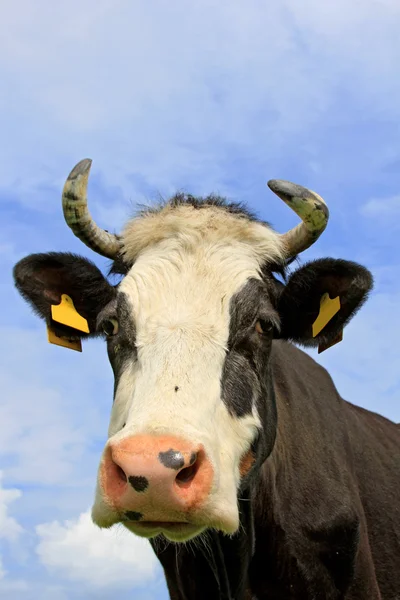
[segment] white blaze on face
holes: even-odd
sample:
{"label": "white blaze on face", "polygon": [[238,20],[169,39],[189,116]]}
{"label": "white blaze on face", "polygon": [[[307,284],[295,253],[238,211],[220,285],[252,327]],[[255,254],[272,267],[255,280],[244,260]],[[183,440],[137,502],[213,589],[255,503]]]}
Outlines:
{"label": "white blaze on face", "polygon": [[[215,478],[207,504],[203,507],[204,521],[217,527],[223,516],[224,530],[233,532],[238,526],[237,492],[240,459],[254,439],[260,423],[256,412],[239,418],[231,414],[221,398],[221,381],[229,334],[231,299],[245,284],[250,277],[259,277],[259,268],[267,259],[279,260],[282,252],[278,235],[266,227],[215,208],[176,207],[133,221],[125,231],[125,251],[127,259],[136,262],[119,287],[131,306],[131,316],[136,332],[137,359],[125,365],[119,379],[109,429],[109,438],[116,441],[138,434],[166,434],[185,438],[195,444],[202,444],[213,465]],[[96,521],[101,525],[101,510],[96,510]],[[100,489],[95,503],[101,504]],[[104,525],[108,519],[104,513]]]}

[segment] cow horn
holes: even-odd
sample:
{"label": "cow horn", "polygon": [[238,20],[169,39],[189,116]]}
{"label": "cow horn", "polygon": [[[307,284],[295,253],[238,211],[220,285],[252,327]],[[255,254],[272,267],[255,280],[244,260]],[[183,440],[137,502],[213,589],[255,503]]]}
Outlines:
{"label": "cow horn", "polygon": [[121,248],[121,242],[118,236],[110,233],[98,227],[90,215],[87,205],[87,196],[86,194],[89,174],[92,162],[90,159],[84,159],[77,164],[70,173],[65,183],[62,195],[63,212],[67,224],[72,230],[75,235],[85,244],[95,252],[111,259],[116,258]]}
{"label": "cow horn", "polygon": [[297,184],[282,180],[269,180],[268,187],[279,197],[301,218],[302,222],[287,232],[281,235],[283,243],[287,251],[287,258],[294,256],[310,247],[319,237],[327,226],[329,215],[329,210],[323,199],[319,195],[312,191]]}

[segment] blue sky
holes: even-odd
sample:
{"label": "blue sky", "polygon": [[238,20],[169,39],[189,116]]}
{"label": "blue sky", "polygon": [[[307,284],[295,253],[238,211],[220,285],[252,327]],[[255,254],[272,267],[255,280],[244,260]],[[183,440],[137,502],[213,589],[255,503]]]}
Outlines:
{"label": "blue sky", "polygon": [[148,202],[182,189],[197,194],[216,192],[245,202],[282,232],[297,223],[296,218],[265,186],[269,178],[285,178],[312,188],[325,198],[332,214],[327,231],[301,260],[329,256],[359,261],[373,270],[376,285],[370,300],[345,331],[344,342],[315,358],[329,369],[342,396],[400,422],[400,358],[396,350],[400,336],[400,135],[400,37],[400,5],[396,0],[361,1],[275,0],[271,2],[228,0],[194,2],[150,0],[88,0],[57,3],[46,0],[4,0],[0,28],[0,206],[2,226],[0,234],[0,320],[2,355],[0,372],[0,598],[57,600],[110,599],[162,600],[167,597],[162,574],[146,542],[117,529],[106,533],[95,529],[88,516],[100,452],[105,441],[112,396],[112,374],[101,341],[89,342],[81,355],[47,344],[44,324],[34,317],[12,287],[11,270],[15,262],[28,253],[53,250],[78,252],[92,259],[105,271],[108,262],[81,245],[64,224],[60,201],[62,185],[70,169],[83,157],[94,159],[89,187],[90,210],[99,225],[117,232],[138,203]]}

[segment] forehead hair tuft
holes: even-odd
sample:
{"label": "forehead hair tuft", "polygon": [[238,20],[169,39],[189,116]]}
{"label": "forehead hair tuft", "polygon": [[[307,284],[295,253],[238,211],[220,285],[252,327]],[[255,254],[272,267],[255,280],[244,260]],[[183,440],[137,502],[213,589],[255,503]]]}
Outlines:
{"label": "forehead hair tuft", "polygon": [[179,251],[189,251],[203,245],[246,245],[259,255],[265,254],[266,260],[272,264],[285,264],[280,237],[267,222],[261,220],[242,203],[229,201],[224,197],[217,195],[202,197],[182,193],[178,193],[167,200],[161,199],[156,206],[140,207],[136,214],[126,225],[121,236],[123,245],[120,257],[115,261],[110,270],[112,274],[126,274],[141,254],[149,249],[160,249],[167,254],[175,249]]}
{"label": "forehead hair tuft", "polygon": [[215,194],[211,194],[207,196],[196,196],[180,192],[166,200],[161,198],[159,203],[154,207],[146,207],[141,209],[139,214],[143,216],[150,213],[158,213],[167,206],[172,207],[189,206],[195,209],[200,209],[210,207],[217,207],[231,214],[246,218],[250,221],[259,221],[255,213],[251,211],[243,202],[233,202],[222,196]]}

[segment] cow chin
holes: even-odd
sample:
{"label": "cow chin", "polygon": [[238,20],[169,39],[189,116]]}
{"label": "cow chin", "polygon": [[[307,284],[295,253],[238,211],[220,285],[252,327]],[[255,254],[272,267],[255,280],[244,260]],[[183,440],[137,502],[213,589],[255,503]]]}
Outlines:
{"label": "cow chin", "polygon": [[236,497],[234,502],[229,502],[225,499],[210,497],[206,507],[195,515],[188,515],[184,521],[159,522],[149,521],[136,522],[127,518],[126,514],[111,507],[104,499],[102,495],[98,493],[92,508],[92,520],[98,527],[106,529],[118,524],[122,524],[135,535],[149,539],[162,535],[171,542],[186,542],[202,534],[205,530],[210,529],[216,530],[228,535],[234,534],[239,529],[239,512]]}
{"label": "cow chin", "polygon": [[174,542],[186,542],[193,539],[201,534],[207,528],[189,523],[155,523],[147,522],[135,524],[137,523],[123,522],[124,526],[133,533],[138,536],[150,539],[161,535],[169,541]]}

